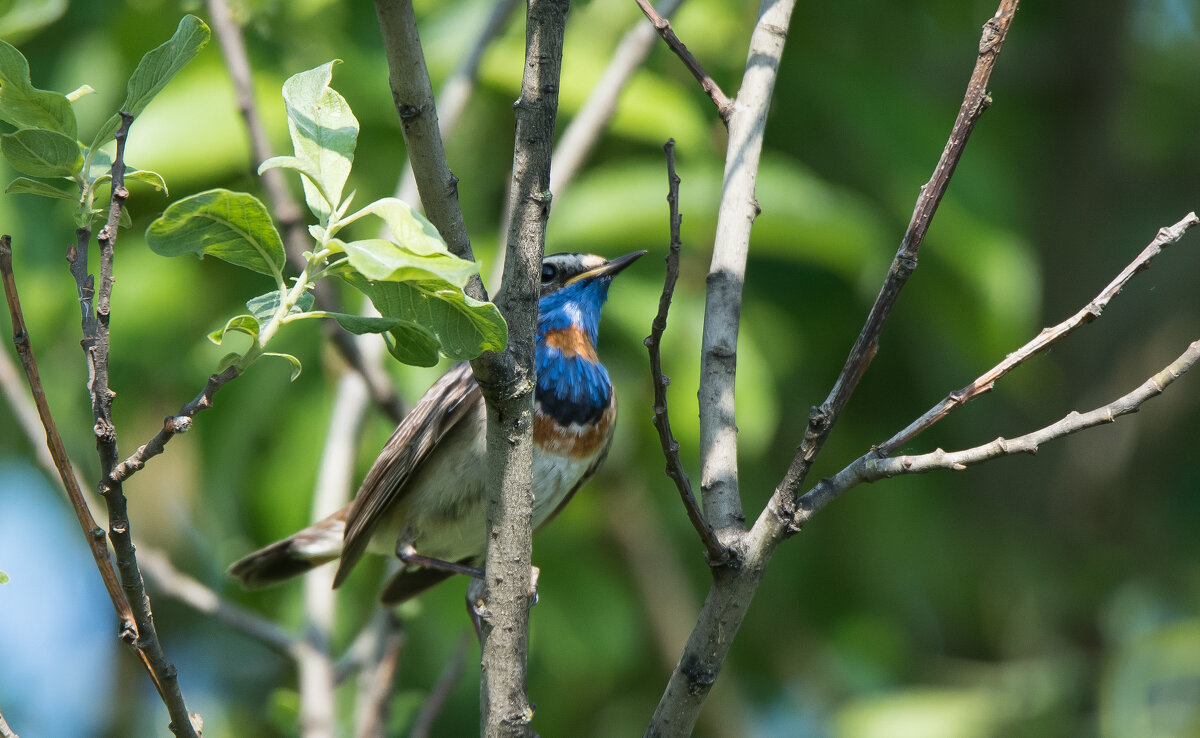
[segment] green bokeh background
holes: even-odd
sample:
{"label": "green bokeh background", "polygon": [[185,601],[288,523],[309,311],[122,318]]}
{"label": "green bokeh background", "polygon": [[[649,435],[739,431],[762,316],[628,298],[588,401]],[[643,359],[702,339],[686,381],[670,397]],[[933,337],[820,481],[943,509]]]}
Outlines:
{"label": "green bokeh background", "polygon": [[[1180,736],[1200,734],[1200,483],[1195,453],[1200,390],[1188,376],[1132,418],[981,468],[891,481],[849,493],[778,550],[697,730],[700,736]],[[974,133],[873,364],[815,467],[813,480],[835,471],[1094,296],[1155,234],[1200,204],[1200,47],[1197,0],[1071,1],[1021,7],[991,82],[994,103]],[[643,731],[706,590],[707,567],[663,467],[652,427],[644,338],[657,302],[668,235],[663,140],[677,139],[684,241],[682,272],[664,350],[674,426],[689,470],[698,469],[696,399],[703,292],[721,180],[725,133],[700,89],[665,47],[656,46],[581,175],[554,201],[547,248],[617,255],[645,247],[653,253],[614,283],[599,346],[620,393],[622,418],[607,468],[534,543],[542,602],[533,610],[529,689],[543,736],[629,736]],[[996,6],[976,0],[801,4],[794,14],[766,135],[739,348],[740,480],[747,516],[755,517],[786,468],[812,406],[824,398],[865,315],[949,131],[974,59],[979,28]],[[226,597],[298,629],[302,621],[300,584],[247,594],[222,574],[232,560],[305,524],[340,362],[317,330],[302,325],[283,332],[278,349],[300,356],[306,371],[292,384],[283,362],[263,362],[218,394],[217,405],[127,486],[135,534]],[[904,449],[960,448],[1028,431],[1128,392],[1198,338],[1200,247],[1194,234],[1131,283],[1100,319]],[[269,284],[217,260],[165,259],[148,252],[140,233],[170,200],[136,185],[129,203],[135,226],[120,237],[112,315],[112,378],[122,450],[128,454],[201,387],[223,351],[202,338]],[[288,75],[340,57],[333,81],[363,124],[351,186],[364,201],[392,193],[405,155],[371,4],[251,0],[234,4],[246,26],[261,108],[279,152],[288,142],[279,88]],[[62,253],[72,239],[69,206],[21,195],[0,197],[0,230],[13,235],[24,307],[51,402],[75,462],[96,476],[76,302]],[[295,735],[296,674],[287,658],[151,590],[160,634],[212,736]],[[215,40],[160,95],[133,127],[128,160],[165,175],[172,199],[215,186],[262,193]],[[85,140],[122,101],[124,81],[142,53],[170,35],[183,11],[206,15],[201,2],[72,3],[58,20],[34,30],[0,29],[30,60],[35,86],[66,91],[87,83],[98,91],[75,105]],[[518,16],[484,59],[479,86],[447,149],[474,244],[487,273],[494,261],[521,69],[524,23]],[[470,626],[462,610],[462,582],[450,582],[402,609],[407,629],[392,717],[400,735]],[[576,2],[568,19],[559,128],[575,115],[624,32],[640,18],[634,3]],[[690,0],[676,16],[675,29],[728,93],[737,90],[756,4]],[[491,8],[485,1],[417,2],[423,41],[435,88],[452,71]],[[110,736],[163,734],[167,718],[133,658],[114,655]],[[376,562],[359,570],[340,596],[336,640],[343,647],[372,613],[382,567]],[[434,734],[465,736],[477,730],[477,647],[468,643],[464,672]],[[0,460],[32,463],[33,450],[0,405]],[[440,371],[391,366],[397,387],[413,402]],[[392,429],[378,412],[368,419],[359,460],[360,475]],[[353,683],[338,691],[347,718],[353,709]]]}

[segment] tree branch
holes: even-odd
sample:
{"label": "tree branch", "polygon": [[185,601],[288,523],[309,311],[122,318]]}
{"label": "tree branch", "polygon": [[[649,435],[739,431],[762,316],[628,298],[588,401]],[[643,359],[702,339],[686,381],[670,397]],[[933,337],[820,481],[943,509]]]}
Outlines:
{"label": "tree branch", "polygon": [[[411,0],[374,0],[389,69],[389,83],[400,120],[406,149],[425,213],[445,240],[450,251],[461,258],[475,260],[458,197],[458,180],[448,166],[438,123],[438,112],[420,41]],[[488,299],[479,275],[473,275],[465,290],[474,299]]]}
{"label": "tree branch", "polygon": [[679,456],[679,444],[671,431],[666,395],[670,380],[662,371],[660,348],[679,268],[681,217],[678,204],[678,197],[680,180],[675,171],[674,139],[669,139],[664,147],[667,164],[669,189],[667,198],[670,215],[670,241],[666,264],[666,275],[657,314],[652,322],[651,333],[643,342],[648,349],[654,394],[652,422],[658,433],[666,463],[666,473],[675,483],[689,519],[705,546],[707,559],[711,566],[726,564],[730,553],[718,540],[711,526],[704,517],[692,489],[690,480]]}
{"label": "tree branch", "polygon": [[19,738],[17,734],[13,731],[4,718],[2,714],[0,714],[0,738]]}
{"label": "tree branch", "polygon": [[96,293],[95,319],[86,321],[82,344],[88,359],[90,378],[88,386],[92,399],[95,435],[101,470],[99,489],[107,504],[109,515],[109,536],[115,552],[123,590],[133,610],[138,632],[137,647],[148,663],[152,678],[171,716],[170,730],[178,736],[196,737],[202,723],[199,714],[189,714],[179,687],[176,667],[168,662],[157,635],[153,617],[137,560],[122,483],[111,478],[118,461],[116,430],[112,420],[111,409],[115,393],[110,389],[108,380],[110,300],[113,283],[113,262],[121,211],[128,194],[124,184],[125,165],[123,160],[126,141],[133,116],[121,111],[121,125],[115,135],[117,145],[112,168],[110,205],[107,222],[97,236],[100,252],[100,283]]}
{"label": "tree branch", "polygon": [[669,22],[650,5],[648,0],[636,0],[638,5],[671,50],[677,55],[700,84],[704,91],[714,103],[721,119],[728,126],[734,110],[735,101],[728,98],[674,32]]}
{"label": "tree branch", "polygon": [[13,272],[11,244],[10,236],[4,234],[0,239],[0,270],[13,329],[13,340],[27,379],[37,411],[46,435],[46,445],[104,583],[116,611],[119,622],[119,638],[128,645],[135,646],[138,634],[131,607],[123,591],[109,556],[105,531],[94,519],[79,484],[50,410],[27,328],[25,323]]}
{"label": "tree branch", "polygon": [[955,410],[981,394],[991,391],[995,382],[1036,354],[1043,352],[1078,329],[1099,317],[1108,304],[1134,275],[1148,268],[1155,257],[1169,246],[1178,242],[1189,229],[1200,223],[1196,213],[1192,212],[1172,226],[1161,228],[1149,245],[1090,302],[1069,318],[1052,327],[1045,328],[1034,338],[970,384],[950,394],[944,399],[904,429],[876,448],[876,457],[886,457]]}
{"label": "tree branch", "polygon": [[721,538],[741,532],[745,527],[737,479],[737,435],[734,402],[736,371],[736,355],[744,279],[751,229],[759,210],[755,195],[755,186],[768,110],[795,0],[764,0],[750,42],[746,67],[733,114],[728,121],[729,138],[712,260],[707,280],[699,394],[701,461],[701,490],[706,516]]}
{"label": "tree branch", "polygon": [[918,253],[933,217],[978,120],[992,102],[986,87],[1018,5],[1018,0],[1001,0],[995,15],[984,24],[976,61],[959,113],[932,177],[921,189],[908,227],[879,294],[832,390],[820,407],[813,408],[803,440],[784,478],[777,488],[771,504],[791,505],[817,454],[874,356],[883,327],[898,299],[900,292],[917,266]]}
{"label": "tree branch", "polygon": [[959,471],[1001,457],[1021,453],[1036,454],[1041,444],[1090,428],[1115,422],[1121,416],[1137,412],[1145,402],[1157,396],[1200,360],[1200,340],[1192,342],[1176,360],[1146,380],[1134,390],[1105,405],[1084,413],[1073,411],[1057,422],[1035,431],[1012,439],[998,438],[987,444],[955,452],[948,452],[938,449],[928,454],[881,458],[874,451],[863,455],[832,477],[825,479],[802,496],[795,523],[799,527],[842,493],[865,482],[873,482],[895,476],[941,470]]}

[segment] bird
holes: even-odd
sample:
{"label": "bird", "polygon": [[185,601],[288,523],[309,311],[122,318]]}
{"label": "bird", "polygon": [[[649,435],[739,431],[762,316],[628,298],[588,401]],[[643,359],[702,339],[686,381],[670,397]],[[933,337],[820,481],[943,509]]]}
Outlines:
{"label": "bird", "polygon": [[[398,605],[457,573],[481,578],[486,548],[486,416],[483,396],[467,362],[457,363],[437,380],[398,425],[347,506],[308,527],[248,555],[228,567],[229,574],[251,589],[283,581],[326,563],[339,562],[332,586],[339,587],[365,552],[398,557],[404,566],[385,585],[380,597],[384,606]],[[533,526],[535,530],[552,520],[601,466],[611,446],[618,408],[613,383],[595,351],[600,317],[613,278],[647,252],[638,251],[610,260],[592,254],[560,253],[545,256],[542,263],[535,357],[536,378],[533,421]]]}

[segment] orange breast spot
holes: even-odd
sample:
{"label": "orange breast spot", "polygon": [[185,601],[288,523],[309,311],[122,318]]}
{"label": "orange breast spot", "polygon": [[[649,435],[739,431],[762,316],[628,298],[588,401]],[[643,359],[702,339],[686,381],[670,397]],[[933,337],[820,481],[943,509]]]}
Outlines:
{"label": "orange breast spot", "polygon": [[583,426],[576,424],[562,426],[551,417],[535,410],[534,421],[534,441],[546,453],[567,457],[576,460],[589,458],[604,448],[610,437],[615,423],[616,409],[615,401],[607,409],[596,424]]}
{"label": "orange breast spot", "polygon": [[568,358],[577,356],[589,361],[598,362],[598,358],[594,346],[582,329],[576,326],[571,326],[566,328],[547,331],[544,335],[543,340],[546,346],[558,349],[564,357]]}

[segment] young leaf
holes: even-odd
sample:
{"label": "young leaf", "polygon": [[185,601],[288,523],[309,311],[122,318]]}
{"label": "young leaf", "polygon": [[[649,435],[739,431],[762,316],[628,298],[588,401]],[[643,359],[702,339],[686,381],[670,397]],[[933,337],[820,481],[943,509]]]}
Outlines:
{"label": "young leaf", "polygon": [[295,75],[284,83],[283,92],[296,162],[276,162],[272,166],[289,166],[307,175],[302,181],[308,207],[324,225],[332,211],[340,204],[343,189],[352,165],[359,125],[344,98],[328,86],[331,79],[334,60],[318,67]]}
{"label": "young leaf", "polygon": [[19,177],[10,182],[4,193],[15,194],[21,193],[38,195],[46,197],[73,200],[78,200],[78,192],[63,190],[43,182],[23,177]]}
{"label": "young leaf", "polygon": [[[281,301],[281,296],[278,290],[255,297],[246,302],[246,306],[259,323],[264,323],[270,320],[279,308]],[[315,298],[311,292],[306,292],[298,299],[297,303],[289,310],[288,315],[300,314],[310,310]]]}
{"label": "young leaf", "polygon": [[[193,15],[184,15],[173,36],[167,41],[144,55],[128,81],[126,98],[120,110],[134,116],[139,115],[149,103],[166,85],[208,42],[211,32],[205,23]],[[120,115],[113,115],[100,129],[93,140],[90,149],[95,150],[111,139],[120,125]]]}
{"label": "young leaf", "polygon": [[269,352],[265,352],[261,355],[281,358],[287,360],[292,366],[290,381],[294,382],[300,376],[302,369],[302,365],[298,358],[292,355],[284,353]]}
{"label": "young leaf", "polygon": [[185,198],[172,204],[146,231],[146,240],[151,249],[160,255],[173,256],[190,253],[200,256],[211,255],[241,267],[274,277],[278,285],[283,283],[282,271],[285,261],[285,252],[280,238],[264,205],[250,194],[214,189]]}
{"label": "young leaf", "polygon": [[0,41],[0,120],[10,124],[19,129],[43,129],[61,133],[73,140],[77,137],[77,125],[75,115],[66,96],[56,92],[40,90],[32,86],[27,61],[16,48],[4,41]]}
{"label": "young leaf", "polygon": [[259,332],[259,322],[255,316],[243,314],[232,317],[228,320],[224,327],[208,334],[207,338],[216,345],[221,345],[226,335],[232,332],[242,333],[250,336],[252,340],[257,339]]}
{"label": "young leaf", "polygon": [[419,254],[384,239],[367,239],[339,244],[346,253],[351,265],[364,276],[371,280],[397,281],[444,280],[460,288],[464,286],[471,275],[480,271],[476,263],[457,258],[446,251],[430,254]]}
{"label": "young leaf", "polygon": [[0,150],[14,168],[24,174],[39,177],[72,177],[81,170],[83,161],[79,145],[74,138],[56,131],[41,129],[23,129],[0,137]]}
{"label": "young leaf", "polygon": [[[124,175],[126,182],[141,182],[152,185],[156,190],[166,194],[167,190],[165,180],[159,173],[149,170],[127,169]],[[111,181],[111,171],[96,177],[92,180],[93,188]],[[94,156],[91,171],[96,171],[95,160]]]}
{"label": "young leaf", "polygon": [[440,351],[447,356],[459,360],[471,359],[486,350],[499,351],[507,344],[507,326],[497,308],[491,303],[476,301],[448,283],[440,280],[428,280],[404,282],[370,282],[355,272],[337,274],[368,296],[384,317],[400,318],[418,324],[436,336],[440,344]]}
{"label": "young leaf", "polygon": [[378,200],[364,207],[362,211],[376,215],[385,221],[393,237],[393,241],[418,254],[447,253],[447,248],[444,241],[434,226],[422,215],[402,200],[390,197]]}

